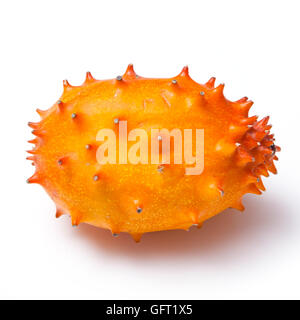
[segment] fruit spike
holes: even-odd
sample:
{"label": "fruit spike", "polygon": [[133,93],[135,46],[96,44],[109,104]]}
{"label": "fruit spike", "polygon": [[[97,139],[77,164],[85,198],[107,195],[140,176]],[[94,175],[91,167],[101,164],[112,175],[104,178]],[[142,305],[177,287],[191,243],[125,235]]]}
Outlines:
{"label": "fruit spike", "polygon": [[[187,230],[194,225],[201,226],[204,221],[227,208],[243,209],[242,198],[245,193],[259,194],[265,189],[261,177],[277,172],[273,162],[278,159],[275,154],[281,149],[274,144],[274,136],[270,133],[269,116],[259,120],[257,116],[247,116],[253,102],[244,97],[232,103],[224,97],[224,85],[215,86],[215,77],[211,78],[203,85],[194,82],[189,75],[187,66],[177,76],[166,79],[150,79],[137,76],[131,63],[123,76],[118,76],[110,80],[101,81],[95,80],[89,71],[82,86],[72,86],[65,79],[63,94],[50,109],[44,111],[37,109],[42,121],[29,124],[36,139],[28,141],[34,144],[34,148],[27,159],[34,162],[36,173],[26,181],[42,185],[57,205],[56,217],[66,214],[71,215],[73,226],[86,223],[110,230],[114,236],[127,231],[138,243],[143,233],[162,230],[177,229]],[[135,128],[143,129],[147,132],[153,128],[204,129],[205,140],[204,159],[205,168],[202,174],[193,176],[185,175],[186,164],[159,163],[153,164],[98,164],[96,157],[98,147],[102,144],[96,139],[99,129],[108,128],[117,133],[126,119],[129,131]],[[155,137],[162,144],[162,134]]]}

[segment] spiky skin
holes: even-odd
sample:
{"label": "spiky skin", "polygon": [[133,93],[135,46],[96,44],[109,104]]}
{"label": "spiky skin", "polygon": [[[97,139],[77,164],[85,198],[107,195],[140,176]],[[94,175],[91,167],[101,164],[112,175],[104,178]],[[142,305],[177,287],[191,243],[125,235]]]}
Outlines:
{"label": "spiky skin", "polygon": [[[103,81],[95,80],[88,72],[83,86],[74,87],[64,80],[64,91],[59,101],[46,111],[37,110],[42,120],[38,123],[28,123],[36,137],[32,142],[36,145],[30,154],[37,171],[27,182],[41,184],[57,205],[57,217],[63,214],[71,214],[72,224],[77,225],[82,222],[111,230],[113,234],[129,232],[137,242],[143,233],[171,229],[187,229],[192,225],[201,226],[202,222],[230,207],[243,211],[242,196],[247,193],[261,194],[261,190],[265,190],[260,175],[268,176],[268,172],[277,173],[272,160],[277,160],[275,153],[279,150],[269,132],[268,117],[258,121],[256,116],[248,117],[248,112],[253,103],[246,98],[233,102],[226,99],[223,94],[224,85],[214,86],[215,78],[211,78],[205,85],[194,82],[190,77],[186,66],[177,77],[166,79],[148,79],[136,75],[131,64],[121,78]],[[156,164],[146,164],[99,165],[96,159],[96,150],[101,143],[96,141],[97,132],[102,128],[110,128],[118,132],[118,125],[113,119],[127,120],[129,131],[134,128],[142,128],[150,132],[151,128],[205,129],[204,171],[200,176],[185,175],[185,165],[172,164],[164,166],[163,170],[159,170]]]}

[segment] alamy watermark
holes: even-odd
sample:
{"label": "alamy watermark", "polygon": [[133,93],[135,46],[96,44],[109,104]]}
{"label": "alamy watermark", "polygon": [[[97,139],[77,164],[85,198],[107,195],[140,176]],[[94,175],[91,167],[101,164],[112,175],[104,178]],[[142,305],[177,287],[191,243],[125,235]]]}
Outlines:
{"label": "alamy watermark", "polygon": [[[185,175],[200,175],[204,169],[204,129],[189,129],[180,129],[176,128],[171,130],[165,129],[151,129],[150,136],[146,130],[140,128],[132,129],[128,134],[127,125],[127,121],[117,121],[119,129],[118,136],[118,145],[116,134],[114,130],[108,128],[99,130],[96,137],[97,141],[103,142],[97,149],[96,157],[99,164],[150,164],[165,165],[173,163],[174,165],[185,164]],[[130,146],[128,151],[128,142],[137,142]],[[173,148],[171,151],[171,144]]]}

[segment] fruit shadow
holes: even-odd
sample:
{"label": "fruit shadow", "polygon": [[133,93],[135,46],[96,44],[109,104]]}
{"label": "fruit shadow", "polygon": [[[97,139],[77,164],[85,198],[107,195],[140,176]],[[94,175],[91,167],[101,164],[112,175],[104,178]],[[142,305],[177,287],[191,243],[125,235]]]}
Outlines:
{"label": "fruit shadow", "polygon": [[165,257],[177,259],[193,256],[199,257],[214,254],[226,254],[235,251],[243,251],[249,244],[254,243],[259,245],[260,241],[267,242],[269,236],[269,240],[274,246],[274,235],[284,231],[285,226],[287,226],[286,208],[282,198],[268,199],[257,198],[249,196],[245,196],[243,202],[247,209],[243,213],[232,209],[228,209],[216,216],[206,221],[200,229],[193,227],[188,232],[183,230],[176,230],[148,233],[143,236],[140,243],[135,243],[128,234],[122,233],[117,237],[113,237],[109,231],[101,229],[85,224],[80,225],[77,235],[81,237],[83,241],[87,241],[103,254],[104,253],[131,258],[151,260],[156,257],[160,259]]}

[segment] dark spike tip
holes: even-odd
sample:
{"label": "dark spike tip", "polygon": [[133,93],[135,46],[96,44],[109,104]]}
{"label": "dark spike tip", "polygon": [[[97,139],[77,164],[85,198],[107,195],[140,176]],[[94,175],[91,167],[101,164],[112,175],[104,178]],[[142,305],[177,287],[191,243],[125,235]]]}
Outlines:
{"label": "dark spike tip", "polygon": [[243,103],[247,101],[248,99],[248,97],[244,97],[236,101],[236,103]]}
{"label": "dark spike tip", "polygon": [[89,72],[86,72],[86,81],[93,81],[94,79],[91,73],[92,72],[87,71]]}
{"label": "dark spike tip", "polygon": [[269,148],[271,149],[272,153],[272,155],[275,155],[276,152],[281,150],[280,149],[279,147],[278,147],[274,144],[272,144]]}
{"label": "dark spike tip", "polygon": [[69,84],[68,80],[64,79],[66,80],[63,80],[63,85],[66,89],[67,88],[71,87],[70,82]]}
{"label": "dark spike tip", "polygon": [[162,173],[165,167],[162,163],[161,166],[160,164],[157,168],[157,171],[160,173]]}
{"label": "dark spike tip", "polygon": [[56,104],[57,104],[58,108],[61,110],[63,106],[63,104],[62,100],[58,100]]}
{"label": "dark spike tip", "polygon": [[26,182],[30,184],[33,183],[39,183],[40,180],[37,174],[35,172],[35,174],[26,180]]}
{"label": "dark spike tip", "polygon": [[206,83],[205,85],[210,89],[213,89],[214,87],[216,78],[215,77],[211,77]]}
{"label": "dark spike tip", "polygon": [[189,70],[188,66],[184,66],[180,74],[182,76],[189,76]]}
{"label": "dark spike tip", "polygon": [[43,133],[43,131],[38,129],[35,129],[31,131],[32,134],[38,136],[38,137],[42,137]]}

